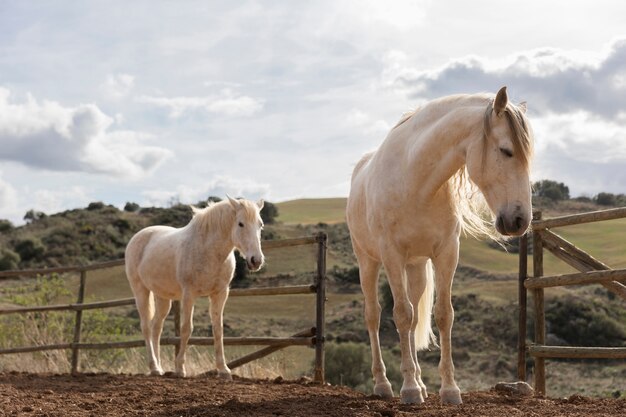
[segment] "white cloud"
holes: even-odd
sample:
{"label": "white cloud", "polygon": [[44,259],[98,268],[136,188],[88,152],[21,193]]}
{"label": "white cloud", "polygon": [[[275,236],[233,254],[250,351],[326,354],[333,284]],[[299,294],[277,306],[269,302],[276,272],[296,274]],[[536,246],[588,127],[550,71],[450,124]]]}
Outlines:
{"label": "white cloud", "polygon": [[39,102],[30,94],[23,103],[12,103],[9,89],[0,87],[0,140],[2,144],[0,151],[0,159],[19,162],[35,168],[42,168],[57,171],[79,171],[109,174],[124,177],[139,178],[152,172],[167,158],[171,156],[171,152],[165,148],[143,145],[143,141],[149,138],[148,134],[132,131],[110,131],[115,120],[105,114],[94,104],[84,104],[74,108],[66,107],[52,101]]}
{"label": "white cloud", "polygon": [[121,73],[115,74],[109,74],[107,77],[105,82],[101,85],[101,89],[104,94],[109,97],[115,99],[120,99],[125,97],[129,95],[134,86],[135,77],[129,74]]}
{"label": "white cloud", "polygon": [[2,174],[0,171],[0,210],[4,216],[10,215],[14,213],[18,206],[18,196],[16,191],[14,187],[2,178]]}
{"label": "white cloud", "polygon": [[180,185],[174,190],[149,190],[142,193],[145,199],[142,205],[151,205],[162,206],[167,205],[173,202],[180,202],[186,204],[193,204],[205,200],[210,196],[216,196],[224,199],[227,194],[233,197],[242,197],[253,200],[260,198],[267,198],[270,192],[270,188],[268,184],[262,184],[250,179],[244,179],[234,178],[227,176],[221,175],[215,177],[205,185],[197,186]]}
{"label": "white cloud", "polygon": [[179,117],[186,112],[196,110],[203,110],[207,112],[229,116],[250,116],[262,110],[265,101],[247,96],[238,94],[227,88],[221,90],[218,95],[214,95],[202,97],[167,97],[141,96],[137,97],[138,102],[149,104],[169,109],[169,113],[170,117],[175,118]]}

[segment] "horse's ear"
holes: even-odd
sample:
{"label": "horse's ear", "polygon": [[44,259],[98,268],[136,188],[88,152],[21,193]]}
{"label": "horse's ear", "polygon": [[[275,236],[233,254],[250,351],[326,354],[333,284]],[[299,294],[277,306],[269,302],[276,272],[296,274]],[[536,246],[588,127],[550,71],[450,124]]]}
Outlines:
{"label": "horse's ear", "polygon": [[527,103],[528,102],[524,101],[520,103],[519,102],[518,107],[523,114],[525,114],[527,110]]}
{"label": "horse's ear", "polygon": [[259,208],[259,210],[263,209],[264,205],[264,201],[263,199],[259,199],[256,204]]}
{"label": "horse's ear", "polygon": [[237,210],[241,207],[241,203],[237,200],[227,195],[227,197],[231,206],[232,207],[236,210]]}
{"label": "horse's ear", "polygon": [[495,99],[494,104],[494,112],[499,116],[503,113],[506,108],[508,102],[508,98],[506,90],[508,88],[504,85],[498,92]]}

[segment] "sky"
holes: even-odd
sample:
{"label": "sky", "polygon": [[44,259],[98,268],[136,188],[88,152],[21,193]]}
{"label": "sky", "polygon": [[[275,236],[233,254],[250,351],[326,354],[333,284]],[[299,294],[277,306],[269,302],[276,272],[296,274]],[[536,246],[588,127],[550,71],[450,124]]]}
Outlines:
{"label": "sky", "polygon": [[569,185],[571,196],[592,196],[600,192],[626,193],[626,1],[467,1],[399,0],[391,2],[362,0],[304,1],[60,1],[0,0],[0,216],[19,225],[30,208],[50,214],[100,201],[122,208],[127,201],[146,206],[196,203],[209,197],[230,195],[278,202],[290,199],[347,196],[351,171],[363,153],[376,149],[403,113],[437,97],[459,93],[495,92],[506,84],[511,101],[528,103],[528,117],[534,130],[536,155],[531,174],[534,180],[549,178]]}

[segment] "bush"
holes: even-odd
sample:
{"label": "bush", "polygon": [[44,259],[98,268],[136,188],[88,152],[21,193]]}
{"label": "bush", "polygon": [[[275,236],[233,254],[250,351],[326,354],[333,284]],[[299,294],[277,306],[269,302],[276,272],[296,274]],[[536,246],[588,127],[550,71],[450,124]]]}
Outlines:
{"label": "bush", "polygon": [[235,251],[235,257],[236,263],[234,275],[231,284],[231,288],[245,288],[250,286],[250,280],[246,260],[240,255],[238,251]]}
{"label": "bush", "polygon": [[617,200],[615,195],[611,193],[602,192],[597,195],[594,198],[595,203],[599,205],[609,206],[613,206],[616,205]]}
{"label": "bush", "polygon": [[140,208],[140,207],[137,203],[131,202],[127,202],[124,207],[124,211],[129,212],[137,212]]}
{"label": "bush", "polygon": [[14,226],[11,221],[3,219],[0,219],[0,232],[4,233],[9,232],[14,229]]}
{"label": "bush", "polygon": [[45,213],[32,209],[28,211],[27,211],[23,218],[25,220],[28,222],[45,218],[47,216]]}
{"label": "bush", "polygon": [[13,270],[17,269],[20,261],[20,256],[15,252],[9,249],[2,249],[0,252],[0,271],[7,270]]}
{"label": "bush", "polygon": [[331,273],[335,278],[338,283],[343,284],[359,284],[360,282],[359,270],[358,266],[350,268],[340,268],[335,265]]}
{"label": "bush", "polygon": [[102,202],[92,202],[87,206],[87,210],[91,211],[95,210],[99,210],[104,208],[104,203]]}
{"label": "bush", "polygon": [[533,186],[533,195],[546,198],[550,200],[555,201],[566,200],[570,198],[569,189],[565,184],[550,180],[545,179],[534,183]]}
{"label": "bush", "polygon": [[279,215],[277,206],[272,203],[265,201],[262,209],[260,213],[262,219],[265,224],[272,224],[275,222],[275,218]]}
{"label": "bush", "polygon": [[37,238],[27,238],[21,240],[16,243],[14,247],[15,251],[20,255],[21,260],[27,262],[33,260],[41,260],[45,252],[45,248],[42,242]]}

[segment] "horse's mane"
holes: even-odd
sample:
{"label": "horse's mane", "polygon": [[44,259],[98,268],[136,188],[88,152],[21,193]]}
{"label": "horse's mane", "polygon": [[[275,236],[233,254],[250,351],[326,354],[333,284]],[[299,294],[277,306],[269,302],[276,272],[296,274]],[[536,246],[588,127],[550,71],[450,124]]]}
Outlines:
{"label": "horse's mane", "polygon": [[[489,210],[483,195],[469,177],[466,166],[463,166],[457,173],[450,178],[449,182],[451,194],[455,203],[458,217],[461,223],[462,231],[476,238],[487,237],[499,242],[503,242],[503,236],[496,231],[492,222],[485,218]],[[511,131],[514,154],[522,163],[525,168],[529,169],[530,161],[532,157],[533,147],[530,131],[523,112],[519,107],[509,102],[503,112]],[[488,141],[491,130],[491,120],[493,112],[493,100],[490,100],[486,108],[483,121],[483,142]],[[484,159],[487,147],[483,146],[483,157]]]}
{"label": "horse's mane", "polygon": [[[200,228],[205,233],[216,230],[230,230],[235,220],[235,212],[227,199],[219,202],[209,202],[206,208],[199,208],[191,206],[193,213],[193,217],[189,224]],[[256,218],[256,204],[247,200],[240,199],[239,202],[243,205],[250,220]]]}
{"label": "horse's mane", "polygon": [[[448,188],[454,204],[463,232],[477,238],[488,237],[501,242],[503,237],[493,228],[493,223],[485,218],[489,210],[483,195],[469,177],[465,165],[448,180]],[[513,149],[515,157],[519,158],[524,166],[528,169],[532,155],[532,145],[531,134],[523,112],[521,108],[509,102],[503,112],[512,134]],[[472,97],[476,99],[484,99],[488,101],[483,120],[483,141],[488,141],[491,130],[491,116],[493,112],[493,98],[489,99],[489,96],[480,94]],[[420,108],[404,113],[393,129],[403,124],[421,109]],[[482,147],[486,153],[487,147]]]}

